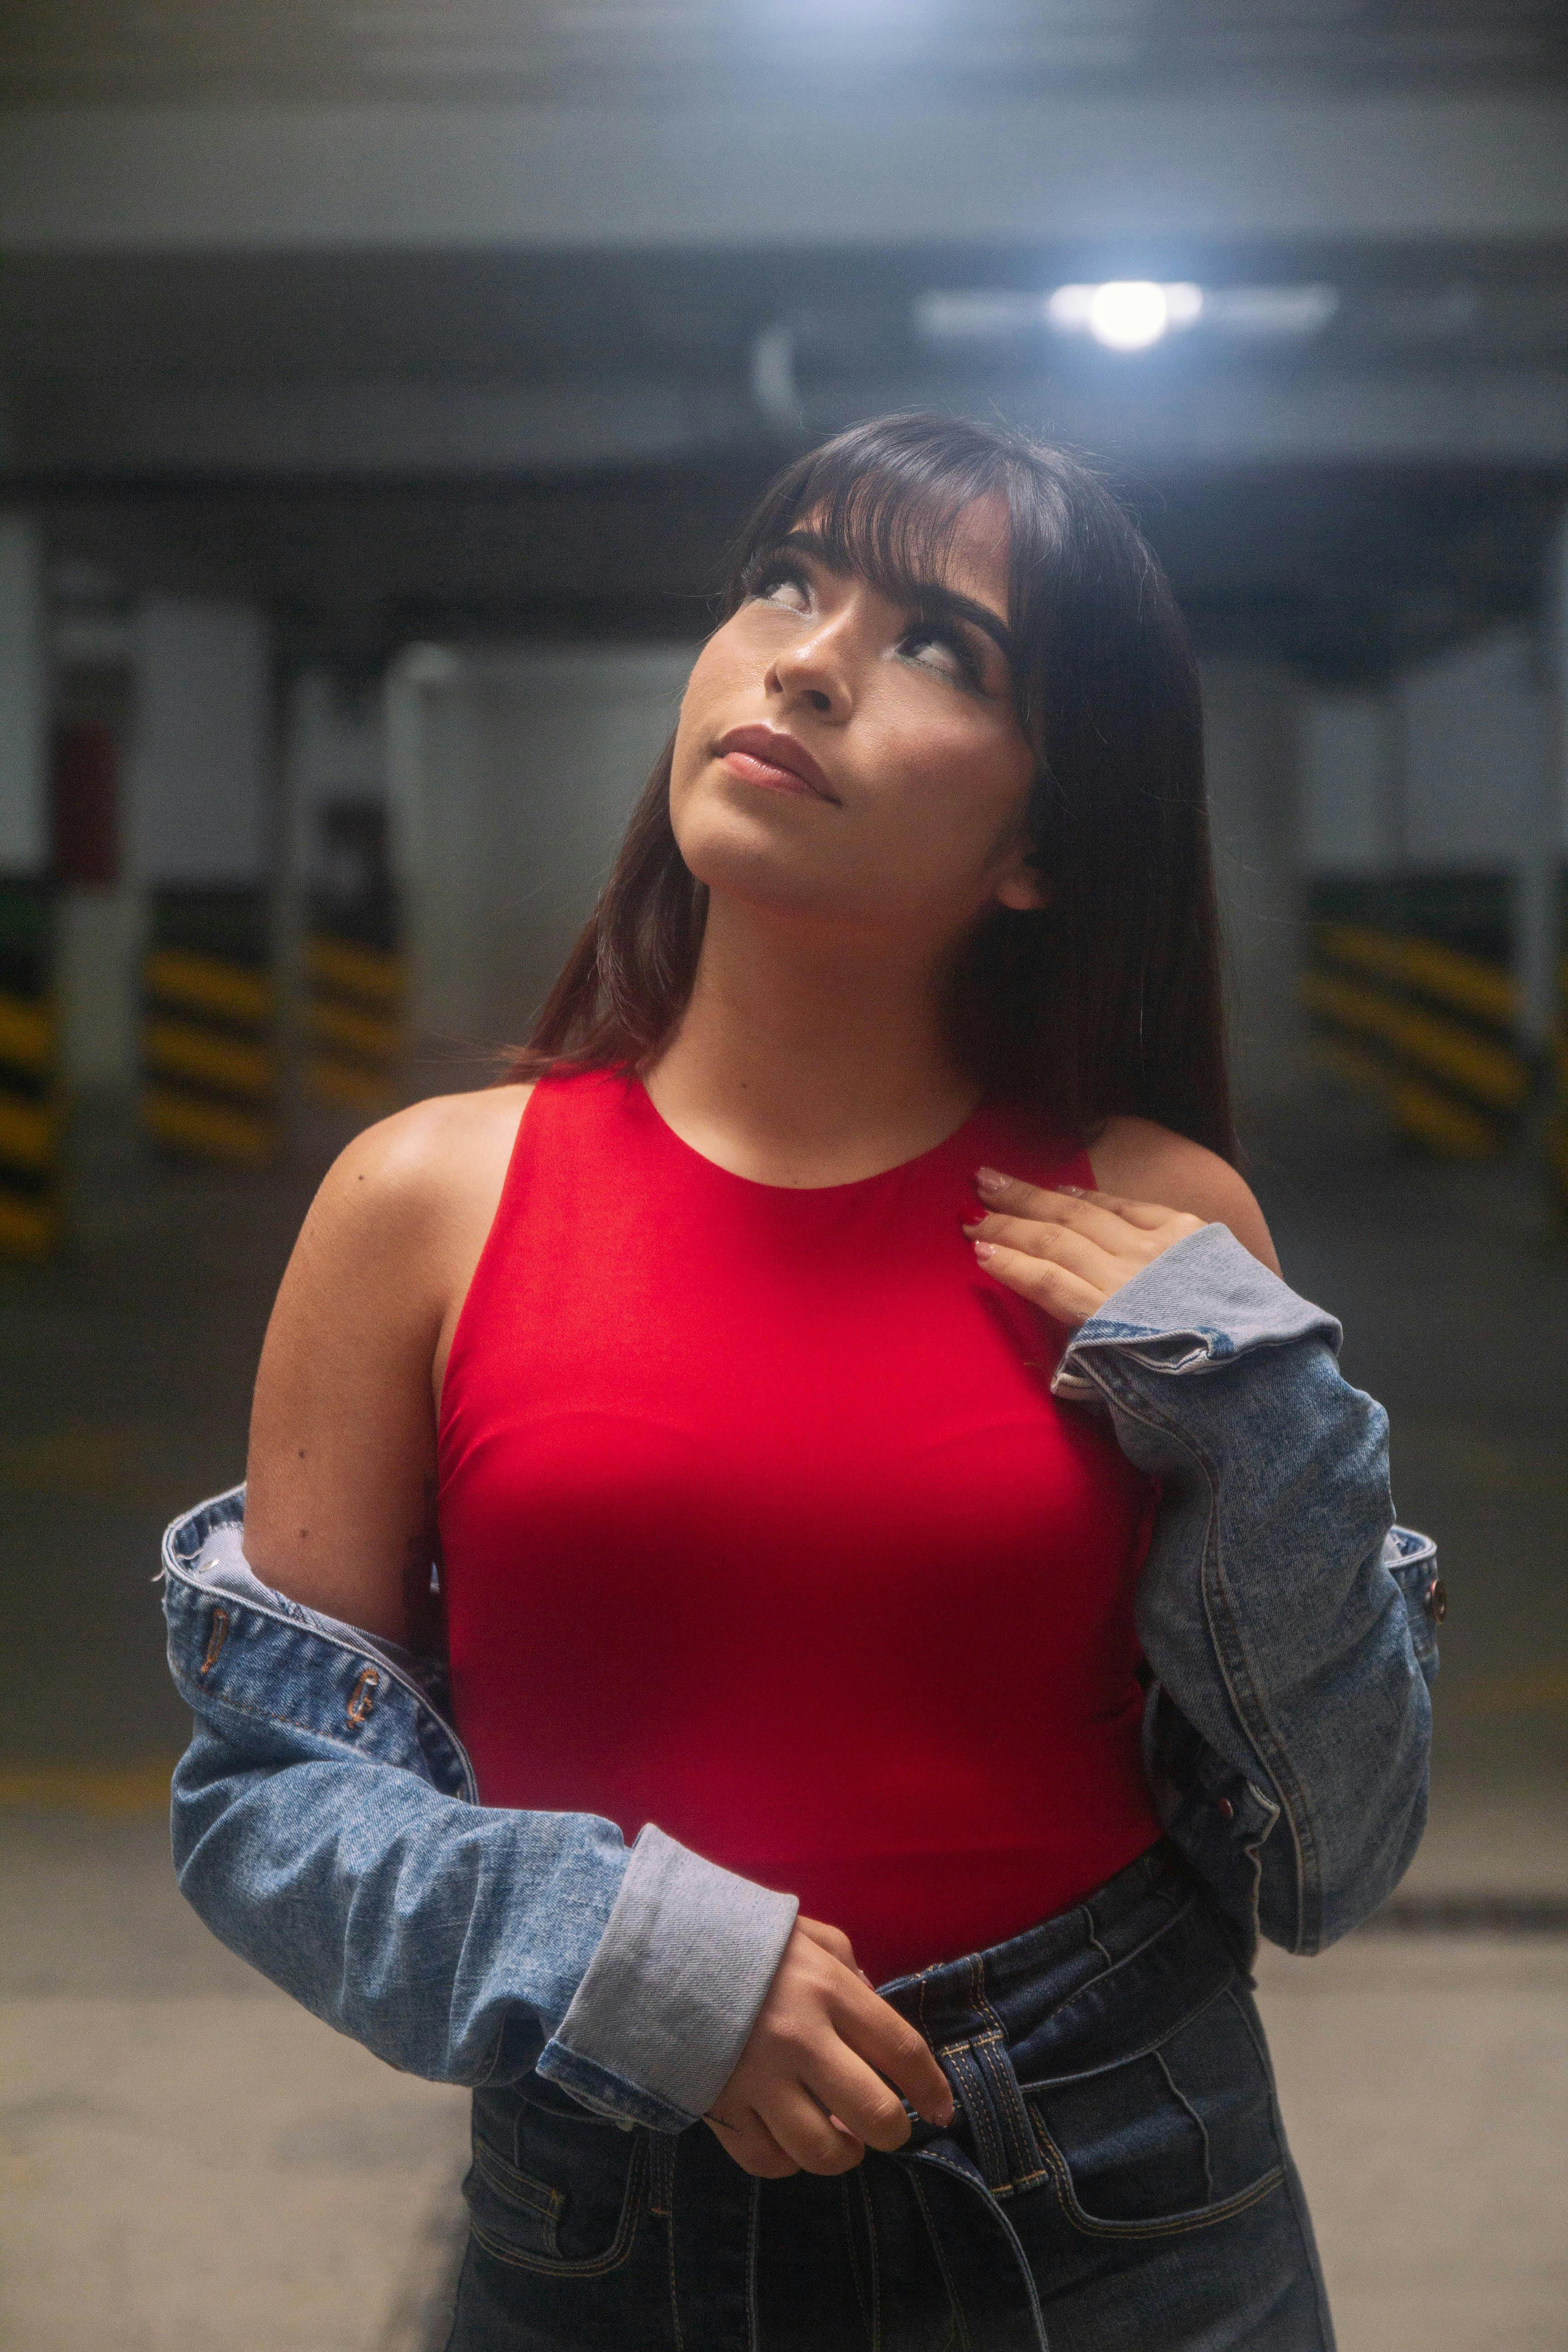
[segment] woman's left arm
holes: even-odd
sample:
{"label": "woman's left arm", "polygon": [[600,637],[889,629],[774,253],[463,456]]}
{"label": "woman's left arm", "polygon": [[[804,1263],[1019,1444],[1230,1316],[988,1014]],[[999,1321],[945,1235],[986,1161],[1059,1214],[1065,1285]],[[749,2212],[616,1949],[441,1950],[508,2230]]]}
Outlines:
{"label": "woman's left arm", "polygon": [[1215,1157],[1142,1121],[1119,1121],[1095,1156],[1096,1172],[1130,1192],[1045,1192],[1007,1177],[981,1188],[989,1212],[969,1227],[985,1269],[1073,1330],[1054,1382],[1058,1393],[1108,1410],[1124,1453],[1162,1481],[1163,1502],[1138,1595],[1139,1636],[1156,1682],[1150,1697],[1145,1753],[1167,1830],[1250,1929],[1299,1952],[1316,1950],[1363,1919],[1396,1885],[1417,1845],[1426,1813],[1436,1577],[1431,1544],[1393,1524],[1384,1411],[1338,1371],[1339,1324],[1283,1284],[1260,1213],[1242,1180]]}

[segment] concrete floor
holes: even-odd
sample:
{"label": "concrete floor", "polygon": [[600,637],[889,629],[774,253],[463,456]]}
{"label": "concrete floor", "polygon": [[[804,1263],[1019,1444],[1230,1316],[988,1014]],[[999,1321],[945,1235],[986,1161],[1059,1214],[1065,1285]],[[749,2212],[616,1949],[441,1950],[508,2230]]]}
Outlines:
{"label": "concrete floor", "polygon": [[[441,2340],[464,2127],[462,2097],[395,2074],[291,2006],[209,1939],[173,1890],[161,1811],[168,1765],[187,1728],[164,1679],[154,1573],[158,1530],[174,1509],[240,1475],[248,1383],[268,1306],[310,1181],[153,1173],[110,1134],[90,1139],[76,1252],[59,1265],[0,1275],[0,1641],[13,1670],[0,1746],[0,2337],[3,2352],[420,2352]],[[1405,1894],[1563,1913],[1568,1901],[1568,1247],[1525,1176],[1405,1160],[1354,1127],[1328,1147],[1316,1126],[1255,1173],[1291,1279],[1345,1319],[1347,1370],[1390,1406],[1398,1509],[1438,1536],[1451,1602],[1440,1685],[1432,1826]],[[1364,1934],[1312,1963],[1266,1954],[1259,1979],[1289,2123],[1317,2216],[1345,2352],[1560,2352],[1568,2346],[1568,1936]]]}

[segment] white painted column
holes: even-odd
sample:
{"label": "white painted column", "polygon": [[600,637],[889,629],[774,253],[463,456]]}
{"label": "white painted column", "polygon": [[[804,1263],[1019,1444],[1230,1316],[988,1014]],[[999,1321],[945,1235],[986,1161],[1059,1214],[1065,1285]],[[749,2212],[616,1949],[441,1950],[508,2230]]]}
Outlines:
{"label": "white painted column", "polygon": [[1550,990],[1554,962],[1556,877],[1561,858],[1561,829],[1537,648],[1522,630],[1499,627],[1405,674],[1400,692],[1409,748],[1408,853],[1414,872],[1504,874],[1510,887],[1514,973],[1520,988],[1519,1035],[1527,1046],[1540,1047],[1550,1034]]}
{"label": "white painted column", "polygon": [[35,876],[45,872],[50,856],[47,793],[48,673],[45,614],[44,556],[40,532],[30,516],[0,514],[0,875]]}
{"label": "white painted column", "polygon": [[268,632],[263,615],[242,605],[155,595],[143,600],[137,613],[134,646],[136,709],[128,826],[130,866],[143,884],[259,884],[271,873],[274,858],[271,778],[271,688]]}
{"label": "white painted column", "polygon": [[285,695],[283,773],[290,846],[285,866],[305,889],[331,879],[325,869],[328,849],[322,835],[322,814],[335,804],[384,805],[386,795],[384,696],[371,685],[347,685],[326,666],[314,665],[292,677]]}
{"label": "white painted column", "polygon": [[1299,802],[1299,862],[1304,876],[1362,877],[1397,873],[1403,865],[1406,833],[1403,711],[1397,692],[1385,687],[1308,690],[1303,698]]}
{"label": "white painted column", "polygon": [[[493,1046],[520,1039],[555,978],[608,870],[631,807],[674,724],[695,646],[658,646],[461,652],[429,646],[410,649],[388,680],[387,728],[395,867],[408,919],[413,1029],[426,1045]],[[456,1064],[452,1085],[481,1084],[489,1072],[479,1055]]]}
{"label": "white painted column", "polygon": [[1204,684],[1210,807],[1228,969],[1233,1077],[1241,1114],[1275,1112],[1300,1091],[1305,1072],[1304,1031],[1298,996],[1302,927],[1299,904],[1297,785],[1300,753],[1301,688],[1292,674],[1278,663],[1224,659],[1204,665]]}
{"label": "white painted column", "polygon": [[145,599],[136,620],[136,709],[130,832],[132,869],[152,896],[147,943],[158,950],[144,968],[150,1003],[141,1041],[149,1077],[140,1095],[142,1124],[161,1145],[206,1160],[260,1166],[277,1152],[281,1094],[274,892],[279,846],[269,637],[265,617],[244,605],[161,596]]}

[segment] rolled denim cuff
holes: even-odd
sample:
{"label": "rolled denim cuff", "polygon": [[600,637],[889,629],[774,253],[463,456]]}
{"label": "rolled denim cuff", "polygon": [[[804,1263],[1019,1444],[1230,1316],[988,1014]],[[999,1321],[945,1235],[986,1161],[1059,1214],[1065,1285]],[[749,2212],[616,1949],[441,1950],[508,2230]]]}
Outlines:
{"label": "rolled denim cuff", "polygon": [[1094,1355],[1110,1350],[1152,1370],[1168,1374],[1199,1372],[1223,1365],[1251,1350],[1309,1339],[1321,1339],[1337,1355],[1343,1332],[1335,1318],[1295,1293],[1220,1223],[1209,1223],[1176,1243],[1123,1285],[1073,1334],[1051,1382],[1053,1393],[1071,1399],[1091,1399],[1100,1391],[1088,1365]]}
{"label": "rolled denim cuff", "polygon": [[799,1908],[797,1897],[763,1887],[691,1852],[649,1822],[637,1836],[605,1930],[560,2025],[538,2060],[538,2070],[591,2106],[659,2128],[679,2128],[706,2113],[734,2068],[790,1937]]}

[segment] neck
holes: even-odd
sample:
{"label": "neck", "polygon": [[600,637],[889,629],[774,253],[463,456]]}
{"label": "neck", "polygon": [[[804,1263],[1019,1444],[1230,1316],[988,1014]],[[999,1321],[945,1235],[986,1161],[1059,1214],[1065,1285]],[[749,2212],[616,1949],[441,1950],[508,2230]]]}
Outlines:
{"label": "neck", "polygon": [[711,898],[693,992],[679,1030],[646,1078],[654,1106],[682,1138],[723,1165],[767,1182],[819,1183],[853,1180],[929,1149],[961,1123],[975,1105],[977,1089],[953,1065],[943,1034],[940,965],[931,952],[902,951],[884,938],[831,930],[714,893]]}

